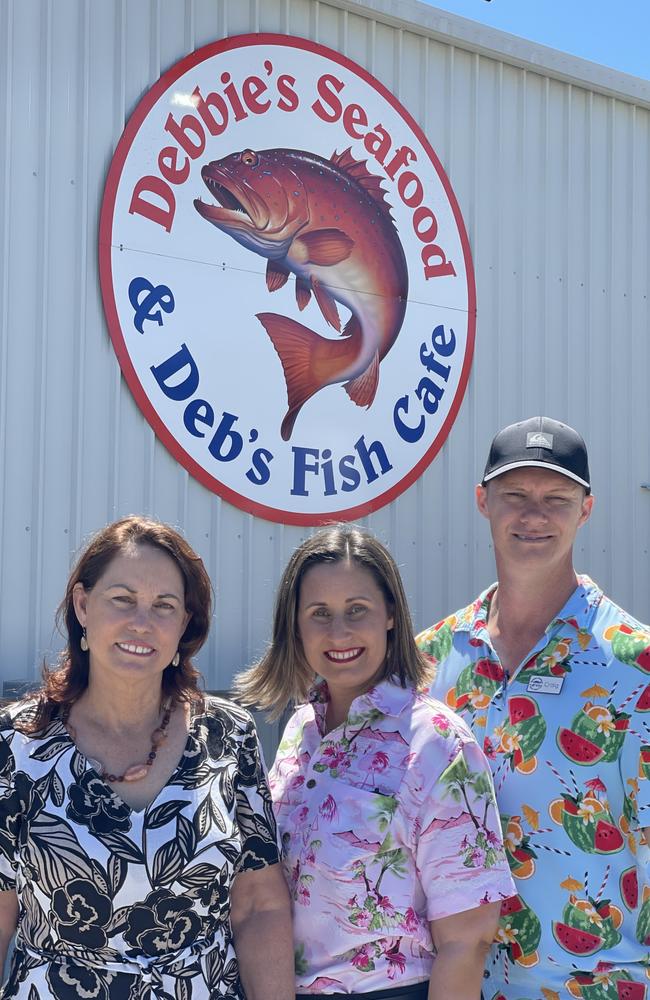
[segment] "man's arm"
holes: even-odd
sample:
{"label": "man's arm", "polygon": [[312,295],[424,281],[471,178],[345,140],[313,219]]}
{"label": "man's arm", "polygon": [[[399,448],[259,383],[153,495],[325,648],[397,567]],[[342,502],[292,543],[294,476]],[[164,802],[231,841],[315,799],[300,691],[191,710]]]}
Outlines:
{"label": "man's arm", "polygon": [[242,983],[248,1000],[293,1000],[295,992],[294,956],[290,900],[281,865],[275,864],[268,867],[240,872],[235,878],[231,890],[231,924]]}
{"label": "man's arm", "polygon": [[4,983],[4,969],[8,948],[17,925],[19,908],[17,894],[12,888],[11,890],[0,891],[0,981]]}
{"label": "man's arm", "polygon": [[485,961],[497,928],[500,911],[500,902],[494,902],[443,918],[430,921],[430,928],[436,952],[429,987],[428,1000],[479,1000],[482,986]]}

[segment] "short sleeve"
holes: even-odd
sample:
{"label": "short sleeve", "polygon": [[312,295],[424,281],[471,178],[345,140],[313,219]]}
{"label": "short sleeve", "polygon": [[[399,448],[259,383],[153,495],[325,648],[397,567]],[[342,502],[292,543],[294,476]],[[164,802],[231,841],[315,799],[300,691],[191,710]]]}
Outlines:
{"label": "short sleeve", "polygon": [[13,890],[16,884],[17,858],[17,848],[22,806],[20,791],[16,786],[15,777],[15,763],[10,744],[10,732],[6,730],[0,733],[0,891]]}
{"label": "short sleeve", "polygon": [[280,850],[276,825],[263,755],[253,720],[249,717],[240,741],[237,772],[235,778],[235,811],[241,839],[241,853],[235,868],[236,872],[267,867],[280,861]]}
{"label": "short sleeve", "polygon": [[507,898],[516,893],[503,846],[501,829],[495,802],[495,795],[489,765],[478,745],[473,741],[458,741],[456,751],[427,794],[422,797],[416,857],[418,871],[427,901],[427,919],[434,920]]}

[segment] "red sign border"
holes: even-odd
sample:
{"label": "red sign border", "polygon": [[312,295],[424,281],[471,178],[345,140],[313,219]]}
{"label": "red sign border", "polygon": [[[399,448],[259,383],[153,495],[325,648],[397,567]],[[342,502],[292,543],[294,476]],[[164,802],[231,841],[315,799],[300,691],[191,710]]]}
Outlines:
{"label": "red sign border", "polygon": [[[194,478],[211,491],[241,510],[272,522],[301,526],[315,526],[334,522],[356,520],[384,507],[411,486],[431,463],[446,441],[465,394],[474,352],[476,324],[476,294],[474,270],[468,237],[458,203],[444,168],[420,127],[393,94],[369,72],[335,50],[307,39],[275,33],[234,35],[203,46],[173,64],[141,98],[126,125],[111,161],[102,201],[99,230],[99,267],[101,291],[110,337],[124,377],[139,408],[159,439],[171,454]],[[156,101],[181,76],[198,63],[230,50],[252,45],[280,45],[304,50],[325,56],[360,77],[380,94],[406,122],[426,151],[442,183],[454,215],[462,246],[468,286],[468,325],[465,355],[459,383],[451,407],[433,443],[412,469],[396,484],[378,496],[356,506],[333,512],[304,514],[270,507],[237,493],[211,475],[186,452],[160,418],[144,390],[131,361],[123,336],[113,293],[111,243],[116,194],[126,158],[141,126]]]}

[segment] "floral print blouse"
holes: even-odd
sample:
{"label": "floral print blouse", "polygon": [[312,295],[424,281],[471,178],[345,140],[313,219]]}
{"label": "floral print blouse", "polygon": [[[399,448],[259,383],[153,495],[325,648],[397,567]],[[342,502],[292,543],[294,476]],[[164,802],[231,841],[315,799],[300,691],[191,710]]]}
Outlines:
{"label": "floral print blouse", "polygon": [[229,924],[229,890],[235,874],[279,862],[276,828],[259,745],[250,714],[226,701],[210,697],[193,717],[184,753],[173,775],[151,804],[141,811],[131,810],[80,754],[59,718],[34,737],[15,730],[16,707],[0,716],[0,890],[16,889],[21,907],[9,979],[0,993],[1,998],[79,1000],[204,1000],[221,997],[243,998]]}
{"label": "floral print blouse", "polygon": [[317,682],[310,703],[299,708],[288,723],[269,780],[282,839],[286,869],[292,896],[298,992],[367,992],[428,980],[434,956],[429,921],[509,897],[514,891],[502,843],[489,766],[465,724],[446,707],[427,695],[384,681],[353,701],[346,723],[326,735],[324,722],[328,696],[326,681]]}

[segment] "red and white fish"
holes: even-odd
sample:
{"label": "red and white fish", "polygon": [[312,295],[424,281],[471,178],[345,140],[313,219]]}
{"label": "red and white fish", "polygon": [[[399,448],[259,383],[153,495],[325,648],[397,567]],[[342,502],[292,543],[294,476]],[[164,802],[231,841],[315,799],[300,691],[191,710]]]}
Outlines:
{"label": "red and white fish", "polygon": [[[247,149],[203,166],[202,177],[217,205],[194,200],[199,214],[245,247],[267,259],[266,282],[270,292],[280,289],[294,273],[297,304],[302,311],[313,294],[327,323],[343,334],[340,339],[325,338],[293,319],[273,313],[258,314],[280,358],[286,379],[288,408],[281,427],[282,439],[289,440],[300,407],[324,386],[341,382],[349,397],[359,406],[371,406],[377,391],[380,363],[396,340],[404,319],[408,289],[408,272],[404,252],[378,176],[369,172],[364,161],[356,161],[348,150],[328,160],[310,152],[281,148],[258,151]],[[337,302],[352,313],[342,330]]]}

